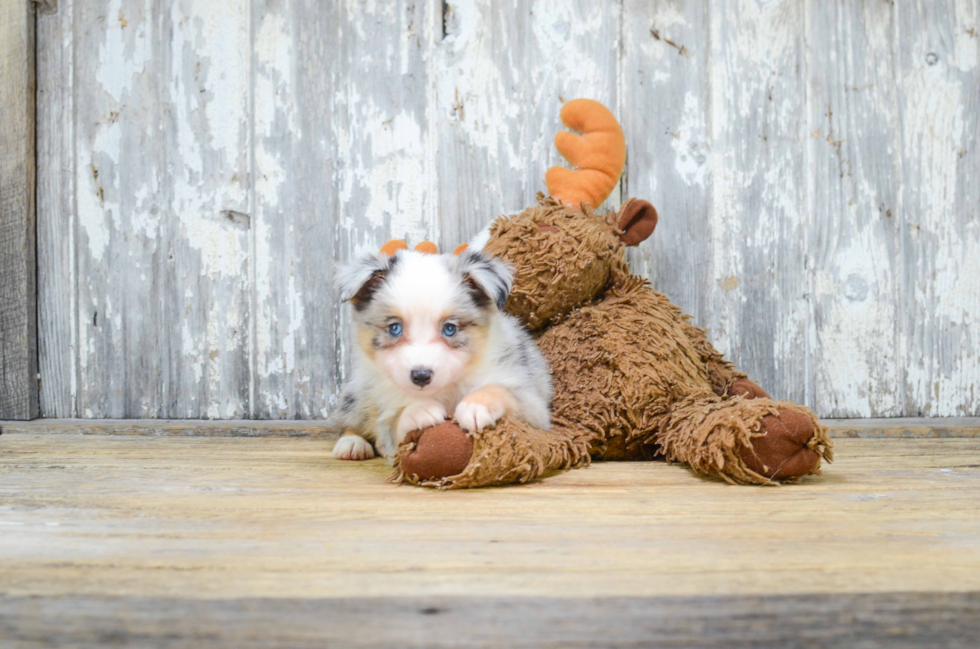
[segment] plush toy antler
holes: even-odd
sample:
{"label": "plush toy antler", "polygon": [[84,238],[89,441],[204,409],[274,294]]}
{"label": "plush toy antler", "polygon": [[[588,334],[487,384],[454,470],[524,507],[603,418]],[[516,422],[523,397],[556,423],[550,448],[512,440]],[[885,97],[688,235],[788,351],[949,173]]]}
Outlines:
{"label": "plush toy antler", "polygon": [[626,160],[626,148],[624,135],[619,123],[610,111],[600,103],[590,99],[575,99],[565,104],[559,114],[564,125],[583,134],[578,135],[565,131],[557,133],[554,140],[556,148],[575,169],[554,166],[546,172],[546,182],[550,195],[566,205],[577,207],[582,203],[588,203],[594,208],[598,207],[611,192],[618,182]]}

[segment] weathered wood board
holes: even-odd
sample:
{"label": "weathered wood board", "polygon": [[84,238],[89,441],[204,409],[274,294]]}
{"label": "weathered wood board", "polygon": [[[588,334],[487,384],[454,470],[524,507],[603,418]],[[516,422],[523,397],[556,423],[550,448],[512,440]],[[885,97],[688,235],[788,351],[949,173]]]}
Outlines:
{"label": "weathered wood board", "polygon": [[[313,438],[102,435],[68,424],[53,432],[44,419],[0,435],[0,644],[6,647],[257,647],[330,646],[379,647],[597,647],[756,646],[974,647],[980,625],[980,439],[838,439],[838,459],[825,474],[786,488],[737,487],[694,477],[684,467],[655,463],[606,463],[553,476],[542,482],[502,489],[442,492],[386,484],[390,469],[380,459],[362,463],[330,460],[331,440]],[[298,422],[276,422],[280,428],[304,426]]]}
{"label": "weathered wood board", "polygon": [[329,458],[332,441],[318,438],[101,435],[68,426],[52,432],[43,420],[0,435],[0,645],[7,646],[175,646],[350,646],[752,646],[973,647],[980,618],[980,439],[838,439],[838,460],[823,474],[785,488],[738,487],[696,477],[683,467],[657,463],[601,463],[524,486],[457,492],[437,492],[385,483],[390,470],[383,461],[343,462]]}
{"label": "weathered wood board", "polygon": [[38,415],[37,291],[35,225],[35,81],[35,31],[34,7],[31,3],[5,2],[0,6],[0,418],[30,419]]}
{"label": "weathered wood board", "polygon": [[61,649],[102,649],[110,638],[113,647],[124,649],[319,649],[325,646],[364,649],[499,649],[614,649],[694,647],[724,649],[860,647],[866,649],[974,649],[980,629],[980,593],[899,593],[895,594],[668,597],[602,597],[583,599],[560,597],[438,597],[430,596],[311,599],[289,598],[244,598],[192,600],[175,597],[0,597],[0,634],[9,649],[33,649],[55,646]]}
{"label": "weathered wood board", "polygon": [[900,157],[904,166],[900,194],[902,268],[905,282],[901,299],[903,354],[907,410],[927,414],[967,414],[962,404],[971,402],[975,412],[980,398],[980,330],[977,319],[980,291],[980,122],[980,2],[916,0],[897,15],[898,31],[903,42],[896,55],[901,141]]}
{"label": "weathered wood board", "polygon": [[813,330],[816,335],[813,358],[814,400],[837,412],[848,407],[869,416],[897,416],[907,413],[900,339],[900,301],[902,286],[898,190],[902,181],[895,58],[897,40],[895,9],[889,3],[833,2],[809,4],[808,20],[815,38],[808,73],[810,89],[807,142],[810,151],[813,219],[809,240],[813,262],[812,284]]}
{"label": "weathered wood board", "polygon": [[157,437],[145,435],[80,435],[68,429],[60,433],[4,433],[0,438],[0,592],[7,596],[180,596],[190,598],[431,596],[640,597],[838,593],[971,592],[980,590],[980,448],[978,439],[838,439],[839,459],[823,474],[786,488],[737,487],[693,476],[686,467],[655,462],[601,464],[552,476],[545,481],[502,489],[442,492],[388,484],[391,469],[381,460],[346,462],[329,457],[333,441],[307,437]]}
{"label": "weathered wood board", "polygon": [[249,306],[250,302],[248,205],[251,168],[248,141],[251,126],[248,10],[234,3],[59,2],[57,13],[39,18],[43,55],[40,59],[42,190],[37,197],[42,214],[39,238],[41,289],[42,388],[46,415],[66,409],[85,417],[111,412],[120,417],[241,417],[249,414]]}
{"label": "weathered wood board", "polygon": [[495,216],[531,204],[548,166],[560,162],[551,144],[562,102],[581,95],[604,101],[622,119],[629,146],[627,169],[610,207],[628,195],[651,199],[661,211],[659,230],[630,256],[633,266],[710,330],[713,341],[776,396],[802,401],[828,417],[980,416],[980,345],[976,321],[980,292],[980,0],[897,0],[893,2],[778,0],[565,2],[472,0],[321,3],[255,0],[153,3],[138,0],[59,1],[57,13],[38,18],[38,245],[41,411],[51,417],[322,418],[330,409],[349,366],[347,314],[331,286],[333,265],[395,237],[436,240],[445,249],[469,238]]}

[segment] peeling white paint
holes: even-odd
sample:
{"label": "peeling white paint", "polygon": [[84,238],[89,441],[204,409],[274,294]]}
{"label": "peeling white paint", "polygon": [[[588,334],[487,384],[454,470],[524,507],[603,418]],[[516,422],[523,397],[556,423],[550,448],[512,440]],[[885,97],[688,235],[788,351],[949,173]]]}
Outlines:
{"label": "peeling white paint", "polygon": [[117,103],[122,102],[125,94],[130,91],[134,77],[145,72],[152,59],[152,52],[146,31],[148,26],[143,22],[150,11],[149,3],[125,3],[121,0],[112,0],[107,6],[103,41],[98,52],[98,66],[96,70],[96,79],[102,89]]}
{"label": "peeling white paint", "polygon": [[[362,214],[369,224],[378,228],[383,227],[385,220],[390,220],[392,234],[417,242],[426,238],[428,229],[422,219],[425,188],[418,180],[419,167],[425,164],[422,158],[424,145],[418,123],[409,115],[400,113],[386,119],[377,108],[368,103],[365,122],[368,127],[364,135],[370,143],[371,156],[370,161],[360,157],[355,159],[353,182],[368,199]],[[350,201],[353,192],[341,198]]]}
{"label": "peeling white paint", "polygon": [[[68,48],[76,55],[57,83],[77,72],[76,139],[66,167],[74,169],[72,269],[81,269],[65,319],[74,330],[42,353],[72,356],[73,370],[64,377],[43,376],[45,390],[70,390],[77,411],[87,416],[326,416],[349,355],[347,311],[334,302],[326,261],[376,250],[386,237],[432,238],[449,248],[477,233],[492,217],[530,205],[549,165],[562,163],[552,145],[562,102],[580,95],[604,101],[621,117],[630,143],[627,191],[662,208],[659,230],[630,258],[710,330],[713,341],[778,397],[806,395],[823,415],[980,414],[980,344],[974,331],[980,295],[980,227],[976,219],[977,131],[978,17],[976,1],[854,4],[737,1],[711,10],[680,2],[566,3],[555,0],[502,7],[487,0],[451,2],[444,39],[440,6],[407,2],[247,4],[242,0],[156,5],[139,0],[100,0],[63,9],[79,32],[38,46]],[[38,215],[64,211],[44,203]]]}
{"label": "peeling white paint", "polygon": [[705,185],[708,169],[706,162],[710,154],[705,144],[698,138],[705,131],[704,116],[704,111],[695,92],[689,92],[685,95],[682,115],[677,131],[672,138],[671,142],[676,154],[676,169],[679,176],[688,184]]}
{"label": "peeling white paint", "polygon": [[83,164],[77,170],[80,189],[76,199],[80,227],[86,234],[90,253],[97,262],[102,262],[110,243],[110,231],[118,228],[120,212],[117,168],[121,154],[121,125],[117,122],[97,124],[94,139],[91,143],[80,143],[79,159]]}
{"label": "peeling white paint", "polygon": [[256,65],[260,71],[254,78],[256,100],[255,127],[257,135],[272,136],[273,122],[279,114],[284,115],[288,121],[289,131],[292,137],[301,138],[303,133],[296,119],[292,86],[294,82],[293,57],[292,51],[294,46],[285,16],[270,12],[263,12],[256,37],[254,55]]}
{"label": "peeling white paint", "polygon": [[955,18],[954,29],[954,64],[961,72],[972,72],[976,71],[980,49],[980,5],[974,0],[956,0],[953,9]]}
{"label": "peeling white paint", "polygon": [[[923,59],[913,60],[903,79],[903,124],[906,194],[905,214],[908,237],[915,246],[910,262],[915,263],[907,316],[908,327],[903,333],[903,346],[907,351],[907,392],[917,411],[936,416],[953,416],[976,413],[976,385],[980,384],[980,342],[970,328],[980,299],[980,244],[975,216],[977,191],[974,179],[962,181],[961,174],[977,171],[977,138],[975,112],[965,116],[966,97],[976,96],[976,75],[967,76],[971,89],[964,88],[963,70],[950,69],[957,64],[972,69],[971,46],[959,43],[976,39],[967,32],[967,24],[952,22],[953,43],[938,42],[925,34],[915,34],[922,42],[914,45],[912,50],[925,52]],[[960,191],[972,192],[973,199],[960,195]]]}
{"label": "peeling white paint", "polygon": [[[807,351],[806,346],[806,265],[800,240],[804,235],[802,214],[805,201],[803,146],[805,85],[797,74],[803,34],[789,26],[802,24],[801,6],[789,3],[762,7],[748,0],[711,14],[711,88],[712,176],[711,218],[714,286],[721,288],[728,277],[738,282],[739,291],[714,290],[714,308],[706,324],[717,347],[741,361],[740,368],[754,376],[767,375],[762,382],[773,395],[801,400],[805,399]],[[739,29],[730,28],[737,21]]]}

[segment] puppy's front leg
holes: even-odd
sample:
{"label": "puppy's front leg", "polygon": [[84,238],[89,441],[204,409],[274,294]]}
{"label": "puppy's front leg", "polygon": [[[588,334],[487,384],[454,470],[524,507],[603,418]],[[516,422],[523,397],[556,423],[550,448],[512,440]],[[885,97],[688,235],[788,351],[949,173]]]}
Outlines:
{"label": "puppy's front leg", "polygon": [[454,415],[461,428],[468,431],[477,430],[493,425],[497,420],[506,414],[514,412],[516,406],[516,402],[511,392],[497,384],[489,384],[469,394],[457,405]]}
{"label": "puppy's front leg", "polygon": [[408,432],[427,428],[442,423],[446,420],[446,410],[444,404],[432,399],[422,399],[414,402],[404,408],[399,416],[395,431],[394,438],[395,450],[399,446]]}
{"label": "puppy's front leg", "polygon": [[336,443],[333,449],[333,457],[342,460],[365,460],[373,458],[375,454],[374,450],[369,442],[352,430],[346,430]]}

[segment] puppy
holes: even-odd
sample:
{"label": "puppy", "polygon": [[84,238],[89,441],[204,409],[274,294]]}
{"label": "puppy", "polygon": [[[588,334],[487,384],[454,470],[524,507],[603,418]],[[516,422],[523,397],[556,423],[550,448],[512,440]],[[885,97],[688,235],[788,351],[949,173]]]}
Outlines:
{"label": "puppy", "polygon": [[352,378],[344,389],[331,424],[346,431],[334,447],[334,458],[364,460],[378,453],[392,458],[407,432],[438,424],[452,416],[465,431],[485,429],[507,413],[545,430],[550,426],[551,384],[547,362],[517,319],[501,312],[513,281],[509,266],[474,250],[457,255],[440,255],[401,250],[391,256],[366,257],[341,268],[336,279],[341,298],[352,303],[356,337]]}

